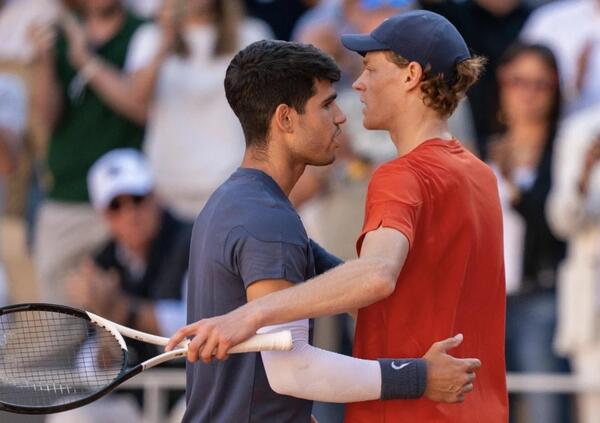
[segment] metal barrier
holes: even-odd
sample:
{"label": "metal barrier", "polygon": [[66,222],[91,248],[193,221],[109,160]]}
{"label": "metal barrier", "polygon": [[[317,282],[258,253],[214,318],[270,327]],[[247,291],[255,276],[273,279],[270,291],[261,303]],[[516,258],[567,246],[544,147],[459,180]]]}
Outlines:
{"label": "metal barrier", "polygon": [[[143,414],[145,423],[160,423],[165,422],[167,408],[165,391],[176,389],[185,389],[185,370],[173,370],[155,369],[141,374],[126,382],[123,387],[143,389],[144,393],[144,407]],[[518,393],[532,392],[563,393],[600,392],[600,383],[592,383],[582,380],[571,374],[564,374],[508,373],[507,378],[509,392]]]}

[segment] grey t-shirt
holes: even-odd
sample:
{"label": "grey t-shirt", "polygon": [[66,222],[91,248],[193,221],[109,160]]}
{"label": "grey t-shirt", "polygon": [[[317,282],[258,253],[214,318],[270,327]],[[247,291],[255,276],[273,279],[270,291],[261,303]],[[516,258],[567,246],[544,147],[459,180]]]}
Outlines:
{"label": "grey t-shirt", "polygon": [[[311,243],[299,217],[283,192],[273,179],[259,170],[240,168],[211,196],[195,223],[191,243],[188,295],[188,323],[226,313],[246,303],[246,288],[256,281],[267,279],[284,279],[294,283],[303,282],[315,275],[315,264]],[[187,364],[187,407],[183,422],[190,423],[252,422],[305,423],[309,421],[313,402],[277,394],[270,388],[259,353],[233,354],[224,362]]]}

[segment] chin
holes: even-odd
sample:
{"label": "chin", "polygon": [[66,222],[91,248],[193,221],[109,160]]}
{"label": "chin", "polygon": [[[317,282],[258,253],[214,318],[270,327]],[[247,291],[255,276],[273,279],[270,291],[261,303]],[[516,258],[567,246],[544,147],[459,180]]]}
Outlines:
{"label": "chin", "polygon": [[363,120],[363,125],[365,129],[372,130],[377,130],[384,129],[378,123],[368,119],[365,117]]}
{"label": "chin", "polygon": [[335,155],[331,155],[330,157],[325,158],[321,158],[317,160],[314,160],[306,164],[313,166],[326,166],[332,164],[335,160]]}

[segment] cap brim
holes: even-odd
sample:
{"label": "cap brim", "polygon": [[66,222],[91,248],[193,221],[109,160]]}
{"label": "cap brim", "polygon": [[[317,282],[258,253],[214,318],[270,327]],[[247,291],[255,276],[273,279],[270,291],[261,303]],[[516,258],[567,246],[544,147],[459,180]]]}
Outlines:
{"label": "cap brim", "polygon": [[389,47],[388,47],[374,39],[368,34],[352,34],[348,35],[342,35],[341,41],[345,48],[356,52],[364,56],[367,52],[374,51],[389,50]]}
{"label": "cap brim", "polygon": [[112,189],[108,191],[102,199],[97,201],[97,208],[102,210],[107,208],[111,201],[117,197],[124,195],[137,195],[144,196],[149,194],[153,190],[154,186],[153,181],[150,179],[142,182],[127,182],[117,187],[113,187]]}

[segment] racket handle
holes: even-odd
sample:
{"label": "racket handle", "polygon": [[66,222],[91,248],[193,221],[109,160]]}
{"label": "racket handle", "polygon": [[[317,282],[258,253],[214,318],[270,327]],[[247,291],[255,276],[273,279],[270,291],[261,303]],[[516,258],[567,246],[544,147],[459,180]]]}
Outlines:
{"label": "racket handle", "polygon": [[254,352],[271,350],[272,351],[289,351],[292,347],[292,336],[290,330],[285,330],[275,333],[259,334],[252,337],[246,341],[239,344],[229,350],[228,353],[237,353]]}

